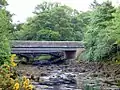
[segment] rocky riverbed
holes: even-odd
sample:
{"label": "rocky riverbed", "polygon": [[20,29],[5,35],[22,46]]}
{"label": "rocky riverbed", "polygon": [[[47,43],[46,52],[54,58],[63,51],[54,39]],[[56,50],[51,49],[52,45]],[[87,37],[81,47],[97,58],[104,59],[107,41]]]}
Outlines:
{"label": "rocky riverbed", "polygon": [[103,67],[103,65],[101,69],[100,66],[102,66],[94,63],[84,63],[82,62],[78,64],[78,63],[74,61],[70,61],[71,63],[56,64],[48,65],[24,65],[22,64],[18,65],[17,70],[20,75],[25,75],[31,80],[33,85],[35,86],[36,90],[120,90],[119,85],[119,80],[115,81],[115,77],[110,76],[106,76],[106,73],[102,71]]}

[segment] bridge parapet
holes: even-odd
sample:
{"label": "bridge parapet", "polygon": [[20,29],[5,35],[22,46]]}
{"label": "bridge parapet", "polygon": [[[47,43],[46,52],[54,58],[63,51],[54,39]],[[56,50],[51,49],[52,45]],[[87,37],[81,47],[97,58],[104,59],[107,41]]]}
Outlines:
{"label": "bridge parapet", "polygon": [[84,47],[82,42],[78,41],[12,41],[11,45],[12,43],[12,47],[42,47],[40,48],[44,47],[45,48],[50,47],[48,48],[52,47],[57,48],[58,47],[62,47],[62,48],[66,47],[71,48],[69,47],[73,48],[71,47],[78,48],[83,48]]}

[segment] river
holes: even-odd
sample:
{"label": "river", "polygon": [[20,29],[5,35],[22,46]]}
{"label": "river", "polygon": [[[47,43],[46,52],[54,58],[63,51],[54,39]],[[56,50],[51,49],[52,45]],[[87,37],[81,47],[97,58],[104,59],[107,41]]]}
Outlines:
{"label": "river", "polygon": [[95,75],[95,65],[91,64],[92,65],[84,64],[86,65],[73,63],[66,64],[62,63],[64,64],[60,64],[44,65],[24,65],[22,64],[18,65],[17,69],[19,74],[24,75],[25,75],[30,79],[32,83],[35,87],[36,90],[120,90],[116,85],[111,86],[107,85],[106,84],[102,82],[103,80],[104,82],[105,78],[98,76],[92,76]]}

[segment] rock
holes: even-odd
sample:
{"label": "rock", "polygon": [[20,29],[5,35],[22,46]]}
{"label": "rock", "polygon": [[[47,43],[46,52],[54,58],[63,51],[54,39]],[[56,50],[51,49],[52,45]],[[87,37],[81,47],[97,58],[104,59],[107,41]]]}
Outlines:
{"label": "rock", "polygon": [[44,88],[44,90],[48,89],[52,89],[52,87],[45,85],[37,85],[35,90],[43,90]]}
{"label": "rock", "polygon": [[40,81],[40,77],[36,77],[35,81],[38,82]]}
{"label": "rock", "polygon": [[35,80],[35,76],[33,75],[31,75],[30,79],[33,80]]}
{"label": "rock", "polygon": [[32,85],[39,85],[39,82],[32,82]]}
{"label": "rock", "polygon": [[51,68],[47,68],[48,71],[51,71],[53,69]]}
{"label": "rock", "polygon": [[27,72],[24,70],[19,70],[17,71],[19,75],[22,75]]}
{"label": "rock", "polygon": [[79,72],[79,69],[75,68],[74,71],[75,72]]}
{"label": "rock", "polygon": [[36,65],[50,65],[52,63],[50,61],[46,60],[36,60],[31,64]]}
{"label": "rock", "polygon": [[105,88],[101,89],[103,90],[120,90],[120,88],[118,87],[107,87]]}
{"label": "rock", "polygon": [[30,74],[28,73],[26,73],[26,76],[30,76]]}
{"label": "rock", "polygon": [[84,69],[82,69],[81,72],[82,73],[86,72],[86,70]]}
{"label": "rock", "polygon": [[41,73],[40,76],[47,76],[47,73]]}
{"label": "rock", "polygon": [[68,72],[72,72],[72,69],[70,68],[68,68]]}

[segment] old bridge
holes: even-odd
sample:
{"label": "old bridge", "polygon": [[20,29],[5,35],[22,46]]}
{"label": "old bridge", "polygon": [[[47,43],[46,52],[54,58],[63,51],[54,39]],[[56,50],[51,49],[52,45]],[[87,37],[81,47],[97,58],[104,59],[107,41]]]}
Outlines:
{"label": "old bridge", "polygon": [[75,57],[75,54],[77,49],[81,49],[85,47],[83,46],[82,42],[78,41],[12,41],[11,44],[12,49],[12,53],[15,54],[26,57],[26,59],[30,60],[29,59],[30,57],[34,57],[33,58],[41,54],[49,54],[53,56],[59,56],[59,54],[62,53],[60,56],[62,55],[65,57],[63,58],[70,59],[71,59]]}

